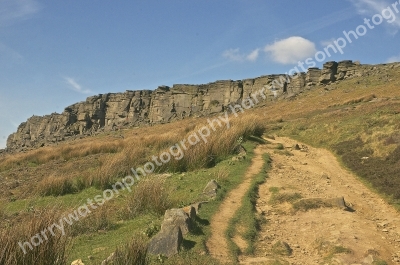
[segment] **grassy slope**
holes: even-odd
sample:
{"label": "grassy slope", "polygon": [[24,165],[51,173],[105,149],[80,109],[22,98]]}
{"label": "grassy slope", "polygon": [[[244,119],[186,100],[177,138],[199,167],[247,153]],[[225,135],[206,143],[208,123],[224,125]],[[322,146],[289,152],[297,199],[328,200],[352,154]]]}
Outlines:
{"label": "grassy slope", "polygon": [[[327,148],[335,152],[344,165],[358,174],[364,182],[381,193],[394,204],[399,204],[399,183],[400,109],[399,68],[394,68],[382,74],[385,78],[379,75],[347,80],[328,86],[334,90],[327,90],[322,85],[300,95],[292,101],[279,101],[261,108],[245,111],[246,121],[236,120],[236,131],[228,130],[232,135],[224,135],[222,128],[208,147],[196,149],[186,155],[187,159],[162,170],[176,173],[165,180],[171,207],[182,206],[195,201],[207,181],[213,178],[219,179],[224,189],[220,196],[237,185],[248,164],[249,160],[233,165],[228,164],[229,158],[229,150],[239,137],[255,130],[255,123],[268,128],[268,134],[286,135],[300,140],[310,145]],[[186,119],[175,123],[123,131],[44,148],[33,151],[0,158],[0,181],[4,188],[0,192],[1,207],[0,214],[2,229],[22,222],[24,217],[44,207],[56,205],[62,211],[69,211],[100,192],[103,188],[128,172],[130,167],[140,165],[148,160],[149,156],[156,154],[182,139],[202,125],[206,123],[206,119]],[[83,233],[73,238],[69,252],[69,259],[82,258],[86,264],[96,264],[114,251],[115,247],[126,241],[136,233],[142,233],[160,225],[162,215],[151,212],[144,212],[134,218],[126,216],[130,194],[123,193],[103,208],[108,216],[97,215],[87,224],[83,224],[77,229]],[[209,204],[201,211],[197,234],[188,236],[185,242],[185,250],[178,256],[168,261],[172,264],[183,264],[194,257],[198,259],[197,263],[214,263],[207,255],[202,255],[208,231],[207,222],[216,210],[221,198]],[[61,180],[61,184],[69,183],[74,187],[63,196],[42,196],[39,191],[48,188],[50,176]],[[253,217],[246,221],[235,219],[232,223],[253,222]],[[93,262],[86,259],[89,255],[94,257]],[[212,154],[213,161],[208,161],[209,154]],[[119,134],[124,134],[124,139],[119,138]],[[92,223],[98,229],[93,231]],[[246,208],[246,216],[251,213]],[[248,238],[253,238],[250,230]],[[366,155],[370,159],[362,160]]]}
{"label": "grassy slope", "polygon": [[[217,199],[203,207],[197,221],[197,230],[186,237],[181,254],[165,262],[173,264],[187,264],[190,260],[191,264],[217,263],[208,256],[199,254],[205,253],[205,241],[209,233],[207,223],[218,207],[225,194],[240,183],[241,177],[250,163],[255,142],[250,141],[243,143],[249,151],[248,159],[233,163],[230,159],[235,146],[240,138],[262,133],[262,128],[253,116],[231,120],[231,129],[221,129],[209,137],[207,144],[200,143],[185,152],[184,159],[172,162],[159,170],[172,173],[168,177],[150,176],[148,177],[158,190],[149,195],[141,185],[142,181],[135,185],[132,193],[121,191],[118,196],[71,226],[68,232],[67,264],[79,257],[86,264],[98,264],[117,248],[138,234],[152,235],[159,229],[165,209],[173,207],[181,207],[197,201],[205,200],[200,194],[209,180],[216,179],[222,187]],[[182,126],[169,125],[125,131],[125,140],[117,139],[111,135],[69,143],[17,155],[0,159],[1,179],[13,195],[7,198],[7,193],[2,194],[3,200],[0,218],[5,221],[0,224],[4,231],[3,240],[7,234],[16,234],[15,238],[6,237],[12,246],[19,240],[26,241],[39,230],[25,231],[25,219],[38,220],[33,216],[40,212],[46,212],[55,207],[54,221],[58,221],[61,215],[70,213],[89,198],[93,198],[129,172],[130,167],[137,167],[150,159],[151,154],[158,154],[180,140],[186,138],[203,124],[207,124],[205,119],[181,121]],[[147,201],[148,204],[138,210],[135,201]],[[19,185],[13,185],[15,180],[11,178],[15,176]]]}

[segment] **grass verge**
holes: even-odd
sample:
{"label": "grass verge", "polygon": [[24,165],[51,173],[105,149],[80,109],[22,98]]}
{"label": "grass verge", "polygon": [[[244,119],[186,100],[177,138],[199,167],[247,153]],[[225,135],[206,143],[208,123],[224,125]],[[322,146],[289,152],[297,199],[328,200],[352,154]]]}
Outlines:
{"label": "grass verge", "polygon": [[267,172],[270,167],[270,156],[264,153],[263,158],[264,164],[261,171],[254,176],[249,189],[243,199],[242,198],[241,206],[230,221],[226,233],[226,237],[231,254],[236,260],[241,251],[237,245],[231,240],[235,236],[239,236],[245,240],[247,244],[247,248],[244,251],[245,254],[252,254],[254,251],[254,244],[260,225],[264,220],[262,216],[258,215],[255,208],[258,195],[258,191],[259,185],[263,184],[267,176]]}

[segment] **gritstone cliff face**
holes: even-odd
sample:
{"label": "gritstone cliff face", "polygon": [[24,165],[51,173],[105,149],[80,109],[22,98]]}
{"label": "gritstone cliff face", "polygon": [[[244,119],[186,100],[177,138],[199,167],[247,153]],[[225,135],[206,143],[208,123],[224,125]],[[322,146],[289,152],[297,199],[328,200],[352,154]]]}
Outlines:
{"label": "gritstone cliff face", "polygon": [[228,80],[199,85],[185,85],[161,86],[153,91],[148,90],[136,91],[127,91],[123,93],[111,93],[88,97],[85,101],[74,104],[66,108],[61,114],[55,113],[41,117],[33,116],[18,126],[18,131],[10,135],[7,140],[7,151],[34,148],[70,139],[131,126],[148,125],[167,122],[191,116],[203,116],[221,112],[229,109],[229,105],[239,103],[253,93],[264,88],[267,102],[275,98],[285,96],[291,97],[296,94],[317,84],[325,84],[350,77],[363,76],[375,68],[370,65],[363,65],[349,61],[325,63],[322,70],[317,68],[310,68],[307,73],[299,73],[289,78],[287,74],[277,75],[267,75],[256,78],[236,81]]}

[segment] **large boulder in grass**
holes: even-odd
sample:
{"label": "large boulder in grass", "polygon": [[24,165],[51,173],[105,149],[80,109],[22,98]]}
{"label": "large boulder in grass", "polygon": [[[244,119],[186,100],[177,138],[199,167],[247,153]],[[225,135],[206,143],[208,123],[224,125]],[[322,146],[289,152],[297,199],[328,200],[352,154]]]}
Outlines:
{"label": "large boulder in grass", "polygon": [[164,219],[161,226],[161,230],[166,229],[169,227],[179,227],[181,231],[184,235],[188,233],[191,229],[191,220],[188,215],[184,210],[180,208],[181,209],[170,209],[166,210],[164,217]]}
{"label": "large boulder in grass", "polygon": [[203,191],[203,194],[207,197],[212,198],[216,197],[217,193],[217,191],[220,187],[218,183],[214,180],[211,180],[206,186]]}
{"label": "large boulder in grass", "polygon": [[150,240],[148,248],[148,253],[155,255],[163,255],[169,257],[178,254],[181,245],[183,240],[182,232],[179,226],[166,226],[157,234]]}

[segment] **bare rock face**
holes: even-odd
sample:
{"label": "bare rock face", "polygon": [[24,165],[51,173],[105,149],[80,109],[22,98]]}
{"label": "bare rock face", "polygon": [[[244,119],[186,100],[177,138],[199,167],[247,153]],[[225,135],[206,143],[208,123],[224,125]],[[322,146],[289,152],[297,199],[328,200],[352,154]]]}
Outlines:
{"label": "bare rock face", "polygon": [[199,85],[178,84],[171,87],[165,86],[160,86],[153,91],[149,90],[134,91],[128,90],[122,93],[108,93],[89,97],[84,101],[68,106],[61,114],[55,113],[41,117],[33,116],[25,122],[21,123],[16,132],[10,135],[7,140],[7,152],[35,148],[71,139],[97,134],[104,131],[111,131],[129,127],[165,123],[189,117],[206,116],[230,110],[229,106],[241,104],[250,98],[254,104],[266,103],[280,97],[291,98],[311,86],[328,83],[343,79],[377,73],[386,66],[380,65],[373,67],[346,60],[338,63],[334,62],[325,63],[322,70],[317,68],[309,68],[307,73],[296,73],[291,76],[287,74],[267,75],[254,78],[234,81],[230,80],[225,80]]}
{"label": "bare rock face", "polygon": [[312,86],[318,84],[321,74],[321,70],[317,68],[309,68],[307,73],[306,76],[306,82],[308,86]]}
{"label": "bare rock face", "polygon": [[325,84],[332,82],[336,80],[336,78],[338,63],[333,61],[329,61],[331,62],[326,62],[323,66],[319,80],[320,83]]}

